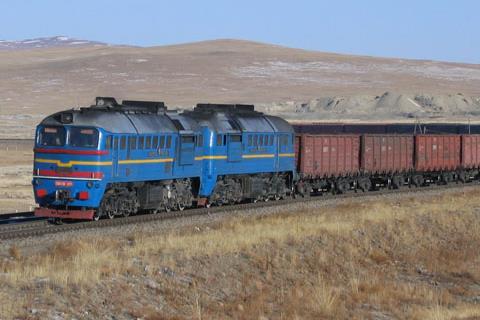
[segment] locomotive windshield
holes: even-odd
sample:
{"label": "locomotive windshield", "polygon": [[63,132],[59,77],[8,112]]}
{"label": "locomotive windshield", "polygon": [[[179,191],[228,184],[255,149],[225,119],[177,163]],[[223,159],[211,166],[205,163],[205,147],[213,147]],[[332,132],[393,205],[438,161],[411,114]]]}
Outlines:
{"label": "locomotive windshield", "polygon": [[66,132],[64,127],[45,127],[40,130],[39,135],[38,143],[42,146],[64,146],[66,141]]}
{"label": "locomotive windshield", "polygon": [[94,148],[98,147],[98,142],[99,134],[97,129],[91,128],[87,128],[71,127],[70,132],[69,145],[73,147]]}

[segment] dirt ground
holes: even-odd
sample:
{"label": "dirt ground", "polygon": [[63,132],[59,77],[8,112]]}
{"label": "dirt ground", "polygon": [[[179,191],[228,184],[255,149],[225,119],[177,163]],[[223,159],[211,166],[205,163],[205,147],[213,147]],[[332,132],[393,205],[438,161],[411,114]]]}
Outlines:
{"label": "dirt ground", "polygon": [[10,213],[18,211],[30,211],[34,204],[33,193],[31,183],[32,178],[33,156],[32,146],[27,143],[18,144],[14,142],[8,143],[4,142],[0,144],[1,149],[0,152],[0,213]]}

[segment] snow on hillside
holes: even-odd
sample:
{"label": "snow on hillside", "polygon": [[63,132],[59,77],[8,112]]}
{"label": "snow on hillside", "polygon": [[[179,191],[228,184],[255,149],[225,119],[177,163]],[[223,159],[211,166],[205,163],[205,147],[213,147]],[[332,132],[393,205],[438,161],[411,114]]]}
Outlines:
{"label": "snow on hillside", "polygon": [[53,37],[45,37],[32,39],[28,39],[15,41],[4,40],[0,40],[0,50],[16,50],[29,49],[42,48],[61,47],[84,46],[92,46],[109,45],[101,42],[94,41],[84,40],[72,38],[64,36],[55,36]]}

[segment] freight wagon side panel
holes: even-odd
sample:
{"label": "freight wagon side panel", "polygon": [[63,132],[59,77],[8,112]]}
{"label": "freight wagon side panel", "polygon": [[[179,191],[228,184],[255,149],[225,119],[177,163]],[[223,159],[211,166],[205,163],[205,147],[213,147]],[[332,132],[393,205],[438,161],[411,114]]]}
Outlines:
{"label": "freight wagon side panel", "polygon": [[413,169],[413,165],[414,137],[405,135],[362,135],[362,149],[361,153],[362,169],[364,172],[371,173],[386,173],[405,172]]}
{"label": "freight wagon side panel", "polygon": [[467,169],[480,167],[480,135],[462,135],[461,140],[462,145],[461,148],[461,163],[462,167]]}
{"label": "freight wagon side panel", "polygon": [[461,139],[460,135],[417,135],[415,146],[416,150],[415,163],[415,169],[418,171],[449,171],[454,170],[460,166]]}
{"label": "freight wagon side panel", "polygon": [[300,172],[308,176],[319,177],[342,176],[357,174],[359,171],[359,163],[360,137],[357,135],[301,135],[299,158],[300,164]]}

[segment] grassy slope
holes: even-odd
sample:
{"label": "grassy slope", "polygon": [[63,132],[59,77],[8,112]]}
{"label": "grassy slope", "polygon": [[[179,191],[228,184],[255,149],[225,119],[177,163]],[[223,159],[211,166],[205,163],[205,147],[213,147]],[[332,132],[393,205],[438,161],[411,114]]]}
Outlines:
{"label": "grassy slope", "polygon": [[125,237],[101,236],[54,244],[47,252],[29,255],[16,247],[10,247],[9,256],[1,262],[0,295],[2,302],[0,309],[5,318],[16,316],[42,318],[56,314],[92,318],[115,314],[122,318],[171,319],[193,318],[200,319],[222,318],[253,319],[277,318],[284,319],[331,318],[361,319],[370,317],[416,319],[473,319],[480,316],[480,307],[477,300],[480,295],[480,214],[480,190],[466,191],[414,198],[406,197],[378,202],[371,200],[350,200],[319,210],[305,210],[252,219],[231,218],[221,223],[184,228],[165,234],[135,233]]}

